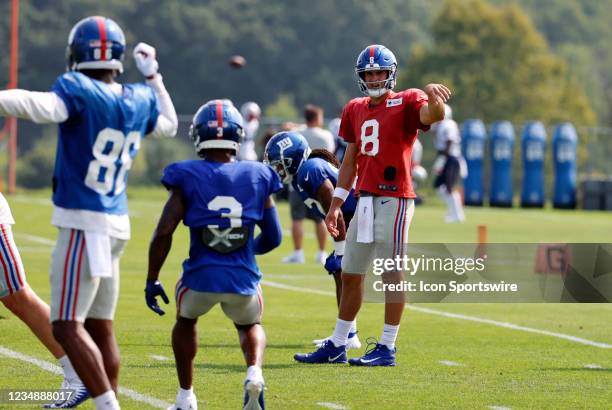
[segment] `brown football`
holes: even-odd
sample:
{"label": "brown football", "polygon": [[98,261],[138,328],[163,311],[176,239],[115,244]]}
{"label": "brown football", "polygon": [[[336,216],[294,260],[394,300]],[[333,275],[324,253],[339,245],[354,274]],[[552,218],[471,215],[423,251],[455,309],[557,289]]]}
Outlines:
{"label": "brown football", "polygon": [[237,69],[240,68],[244,67],[246,63],[246,59],[243,57],[239,55],[235,55],[231,57],[230,58],[228,62],[230,66]]}

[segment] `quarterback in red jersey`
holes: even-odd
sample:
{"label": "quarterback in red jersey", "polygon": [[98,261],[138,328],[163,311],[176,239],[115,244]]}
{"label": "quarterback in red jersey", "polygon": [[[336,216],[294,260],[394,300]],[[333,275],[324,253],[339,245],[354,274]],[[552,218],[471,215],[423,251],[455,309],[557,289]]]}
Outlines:
{"label": "quarterback in red jersey", "polygon": [[[295,355],[297,361],[307,363],[347,363],[359,366],[395,366],[395,344],[405,303],[403,292],[386,292],[384,327],[380,340],[372,345],[362,357],[347,360],[346,353],[347,336],[363,301],[365,275],[374,259],[395,260],[406,255],[409,227],[414,211],[415,194],[412,187],[411,168],[412,147],[419,130],[428,130],[430,125],[444,118],[444,104],[450,96],[450,90],[442,84],[429,84],[423,89],[410,89],[397,93],[392,91],[396,81],[397,63],[394,54],[383,45],[372,45],[365,48],[358,57],[355,68],[359,88],[367,96],[351,100],[343,110],[339,135],[348,143],[346,151],[339,173],[337,185],[326,219],[327,228],[334,237],[338,235],[337,220],[342,205],[357,178],[355,190],[359,196],[357,211],[347,230],[345,251],[342,263],[342,293],[338,317],[333,336],[315,352]],[[381,274],[384,284],[401,283],[404,273],[398,268]]]}

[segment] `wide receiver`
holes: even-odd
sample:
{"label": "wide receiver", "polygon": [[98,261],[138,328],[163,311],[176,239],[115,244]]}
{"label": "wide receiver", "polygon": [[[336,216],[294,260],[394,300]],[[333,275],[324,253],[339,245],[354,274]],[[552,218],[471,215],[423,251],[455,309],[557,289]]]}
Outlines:
{"label": "wide receiver", "polygon": [[[171,192],[150,244],[146,296],[147,305],[158,314],[163,314],[156,300],[156,295],[169,302],[159,279],[160,271],[171,247],[173,233],[181,221],[189,227],[191,241],[188,257],[183,264],[183,272],[177,284],[175,293],[177,310],[176,321],[172,334],[172,342],[180,386],[173,409],[197,410],[197,401],[193,389],[193,362],[198,349],[196,321],[218,304],[236,327],[247,367],[244,389],[244,409],[259,410],[264,408],[264,382],[262,367],[266,338],[261,322],[263,310],[263,300],[259,284],[262,275],[257,266],[255,255],[266,253],[280,245],[282,233],[275,205],[271,195],[282,188],[279,178],[270,168],[256,161],[234,161],[244,131],[243,118],[228,100],[213,100],[202,106],[195,114],[191,128],[191,136],[200,159],[173,163],[166,168],[161,181]],[[260,235],[254,236],[256,225],[261,229]]]}
{"label": "wide receiver", "polygon": [[[128,172],[145,135],[167,137],[175,136],[178,123],[173,104],[160,76],[154,48],[141,42],[134,50],[135,64],[148,83],[120,84],[114,80],[123,70],[123,60],[126,46],[123,31],[113,20],[97,16],[83,19],[74,26],[69,34],[67,53],[67,72],[59,76],[50,92],[31,92],[23,90],[10,90],[1,96],[3,108],[1,112],[40,123],[59,123],[59,132],[53,181],[53,211],[52,224],[58,228],[58,236],[51,261],[51,295],[50,318],[55,338],[63,348],[92,397],[97,409],[119,409],[117,398],[119,370],[119,352],[113,329],[113,321],[119,293],[119,260],[130,234],[126,188]],[[61,403],[60,407],[73,407],[76,402]],[[71,401],[83,399],[80,394],[75,394]]]}
{"label": "wide receiver", "polygon": [[[358,56],[355,68],[359,88],[367,97],[353,99],[344,107],[339,135],[349,144],[339,172],[338,181],[326,220],[327,229],[334,236],[338,236],[338,216],[356,178],[356,190],[359,196],[357,211],[347,230],[345,254],[342,264],[342,293],[336,326],[332,337],[313,353],[295,355],[296,360],[307,363],[347,363],[346,348],[348,335],[361,306],[364,292],[364,277],[374,258],[401,258],[406,254],[409,228],[414,211],[414,194],[411,178],[411,162],[412,148],[419,130],[428,130],[430,125],[444,118],[444,103],[450,96],[449,88],[440,84],[429,84],[422,90],[410,89],[396,93],[392,91],[396,81],[397,63],[394,54],[383,45],[372,45],[365,48]],[[404,307],[404,294],[387,292],[385,296],[385,308],[384,327],[380,341],[370,345],[363,357],[351,359],[349,364],[360,366],[395,366],[395,344]],[[397,283],[403,279],[402,271],[390,271],[383,274],[384,283]]]}
{"label": "wide receiver", "polygon": [[[339,161],[332,153],[324,149],[311,150],[305,137],[296,132],[281,132],[274,135],[266,145],[264,159],[277,173],[285,184],[291,184],[295,192],[299,194],[305,205],[313,212],[324,218],[330,206],[337,180],[338,174]],[[335,281],[337,302],[339,306],[342,288],[341,277],[341,263],[345,247],[345,227],[353,217],[356,207],[356,199],[352,194],[341,207],[342,213],[339,218],[340,232],[334,239],[334,252],[328,256],[325,262],[325,268]],[[358,337],[356,323],[349,332],[347,348],[359,349],[361,345]],[[320,345],[327,339],[314,339],[315,344]]]}

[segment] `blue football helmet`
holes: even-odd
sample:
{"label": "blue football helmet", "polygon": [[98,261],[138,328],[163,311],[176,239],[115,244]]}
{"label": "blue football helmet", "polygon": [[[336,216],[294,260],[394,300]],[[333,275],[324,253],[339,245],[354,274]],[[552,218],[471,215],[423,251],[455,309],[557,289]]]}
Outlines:
{"label": "blue football helmet", "polygon": [[98,16],[88,17],[80,21],[74,26],[69,34],[67,52],[67,67],[69,71],[85,69],[108,69],[117,70],[121,73],[123,70],[122,62],[124,58],[125,48],[125,37],[123,32],[119,25],[109,18]]}
{"label": "blue football helmet", "polygon": [[[355,67],[355,72],[357,76],[358,85],[361,92],[372,97],[378,97],[384,95],[388,90],[392,90],[395,86],[396,80],[397,61],[393,53],[389,49],[382,45],[370,45],[363,50],[358,56]],[[378,71],[381,70],[387,70],[389,73],[382,87],[373,89],[369,88],[367,84],[374,84],[371,82],[366,84],[364,73],[367,71]]]}
{"label": "blue football helmet", "polygon": [[279,175],[283,183],[287,184],[291,183],[293,176],[297,174],[299,169],[303,162],[307,159],[311,152],[308,144],[305,138],[298,132],[280,132],[271,137],[265,148],[264,158],[264,162],[272,167]]}
{"label": "blue football helmet", "polygon": [[208,149],[229,149],[237,152],[241,138],[243,138],[244,132],[243,118],[229,99],[222,100],[213,100],[209,101],[200,107],[194,116],[192,122],[190,129],[190,136],[195,146],[196,151],[199,156],[203,156],[203,150]]}

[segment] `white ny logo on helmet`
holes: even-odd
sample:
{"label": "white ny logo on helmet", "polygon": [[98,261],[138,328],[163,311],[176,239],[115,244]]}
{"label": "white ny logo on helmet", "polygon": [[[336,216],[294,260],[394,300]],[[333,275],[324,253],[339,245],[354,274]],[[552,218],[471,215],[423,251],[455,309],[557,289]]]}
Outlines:
{"label": "white ny logo on helmet", "polygon": [[287,137],[277,142],[277,144],[280,150],[283,151],[292,146],[293,146],[293,142],[291,141],[290,137]]}

